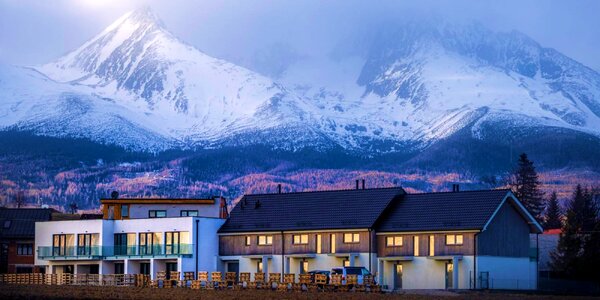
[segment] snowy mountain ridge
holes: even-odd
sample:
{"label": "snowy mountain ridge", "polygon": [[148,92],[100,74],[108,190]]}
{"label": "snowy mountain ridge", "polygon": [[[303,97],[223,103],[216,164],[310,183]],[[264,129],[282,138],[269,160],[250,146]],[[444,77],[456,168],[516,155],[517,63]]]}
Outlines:
{"label": "snowy mountain ridge", "polygon": [[[363,57],[344,58],[334,63],[299,59],[278,82],[226,61],[212,57],[180,41],[167,31],[156,15],[147,8],[126,14],[79,48],[51,63],[33,68],[0,67],[0,129],[32,130],[41,135],[80,137],[142,151],[160,151],[172,148],[217,147],[222,145],[267,144],[277,148],[334,147],[369,153],[395,152],[407,147],[421,149],[450,136],[462,129],[469,128],[473,137],[481,139],[489,135],[484,132],[488,123],[506,127],[527,127],[562,128],[600,137],[600,74],[551,49],[544,48],[523,34],[491,32],[480,25],[461,26],[413,23],[399,28],[387,29],[371,40],[369,49]],[[314,75],[296,76],[310,67]]]}

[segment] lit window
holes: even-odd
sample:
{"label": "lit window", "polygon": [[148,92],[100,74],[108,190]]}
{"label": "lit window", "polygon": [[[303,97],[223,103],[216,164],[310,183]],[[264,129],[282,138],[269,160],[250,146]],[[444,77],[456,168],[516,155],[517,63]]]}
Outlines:
{"label": "lit window", "polygon": [[316,250],[317,254],[321,254],[322,252],[322,238],[321,234],[318,234],[316,238]]}
{"label": "lit window", "polygon": [[360,239],[360,235],[357,233],[345,233],[344,236],[344,243],[359,243]]}
{"label": "lit window", "polygon": [[272,245],[272,236],[268,236],[263,235],[259,236],[258,237],[258,245]]}
{"label": "lit window", "polygon": [[453,235],[446,235],[446,245],[462,245],[463,243],[463,235],[455,235],[451,234]]}
{"label": "lit window", "polygon": [[251,238],[250,236],[246,236],[245,239],[245,244],[246,246],[250,246],[251,244]]}
{"label": "lit window", "polygon": [[343,259],[343,266],[346,267],[350,267],[350,261],[345,259],[344,261]]}
{"label": "lit window", "polygon": [[434,235],[430,235],[429,238],[429,256],[435,256],[435,239]]}
{"label": "lit window", "polygon": [[262,273],[263,271],[263,265],[262,261],[258,261],[257,264],[257,273]]}
{"label": "lit window", "polygon": [[392,237],[387,237],[386,240],[386,246],[394,247],[395,246],[403,246],[403,238],[400,236],[394,236]]}
{"label": "lit window", "polygon": [[306,234],[302,234],[300,235],[294,235],[293,238],[293,244],[308,244],[308,235]]}
{"label": "lit window", "polygon": [[419,256],[419,236],[414,236],[413,239],[413,248],[414,256]]}

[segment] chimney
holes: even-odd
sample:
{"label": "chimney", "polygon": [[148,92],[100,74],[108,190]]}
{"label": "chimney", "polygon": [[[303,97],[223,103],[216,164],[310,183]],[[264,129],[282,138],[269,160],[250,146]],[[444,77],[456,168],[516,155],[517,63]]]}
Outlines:
{"label": "chimney", "polygon": [[362,188],[364,191],[365,187],[365,179],[362,179]]}
{"label": "chimney", "polygon": [[459,192],[460,190],[459,184],[453,184],[452,187],[452,191],[455,192]]}
{"label": "chimney", "polygon": [[278,184],[278,194],[281,194],[282,192],[282,185],[280,184]]}
{"label": "chimney", "polygon": [[359,187],[359,181],[357,178],[356,183],[356,188],[358,191]]}
{"label": "chimney", "polygon": [[[220,216],[218,216],[222,219],[226,219],[229,217],[226,200],[224,197],[219,197],[220,199]],[[243,206],[242,207],[243,209]]]}

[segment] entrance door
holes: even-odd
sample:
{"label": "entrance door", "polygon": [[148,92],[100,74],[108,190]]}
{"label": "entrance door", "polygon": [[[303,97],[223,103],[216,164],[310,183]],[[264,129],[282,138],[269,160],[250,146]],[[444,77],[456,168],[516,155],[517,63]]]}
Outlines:
{"label": "entrance door", "polygon": [[124,263],[114,263],[114,274],[124,274]]}
{"label": "entrance door", "polygon": [[237,280],[239,280],[239,262],[230,262],[228,263],[227,264],[227,272],[235,272]]}
{"label": "entrance door", "polygon": [[446,264],[445,273],[446,289],[452,289],[453,287],[453,263],[447,262]]}
{"label": "entrance door", "polygon": [[140,263],[140,273],[146,275],[150,275],[150,263],[148,263],[142,262],[144,263]]}
{"label": "entrance door", "polygon": [[166,273],[167,279],[170,279],[170,275],[171,271],[177,271],[177,263],[169,262],[167,262],[166,265],[166,269],[167,275]]}
{"label": "entrance door", "polygon": [[403,269],[403,265],[401,264],[397,264],[395,265],[394,278],[394,289],[397,290],[402,289],[402,283]]}

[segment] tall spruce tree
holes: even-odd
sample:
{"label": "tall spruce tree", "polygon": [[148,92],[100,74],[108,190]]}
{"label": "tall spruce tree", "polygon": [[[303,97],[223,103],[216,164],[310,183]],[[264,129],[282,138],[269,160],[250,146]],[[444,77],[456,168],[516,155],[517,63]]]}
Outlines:
{"label": "tall spruce tree", "polygon": [[544,209],[543,194],[539,188],[540,183],[538,175],[535,169],[533,161],[529,160],[526,154],[522,153],[519,158],[518,167],[513,176],[512,190],[515,195],[538,221],[541,221],[543,209]]}
{"label": "tall spruce tree", "polygon": [[558,229],[562,228],[562,215],[556,192],[552,192],[547,202],[545,219],[544,222],[544,229]]}
{"label": "tall spruce tree", "polygon": [[[566,214],[566,218],[556,251],[551,254],[553,270],[562,272],[570,278],[589,278],[588,274],[597,270],[590,269],[592,266],[586,262],[586,254],[585,249],[591,248],[594,243],[589,241],[594,231],[598,226],[598,213],[597,208],[592,199],[592,195],[588,190],[581,187],[581,185],[577,185],[573,198],[570,202]],[[597,249],[591,249],[587,252],[592,251],[597,254]]]}

